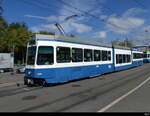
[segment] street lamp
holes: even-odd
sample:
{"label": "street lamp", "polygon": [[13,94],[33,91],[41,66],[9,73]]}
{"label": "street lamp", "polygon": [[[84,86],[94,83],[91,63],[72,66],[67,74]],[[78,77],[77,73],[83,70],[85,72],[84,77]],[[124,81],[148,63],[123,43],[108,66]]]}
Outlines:
{"label": "street lamp", "polygon": [[145,33],[145,39],[147,42],[145,44],[146,46],[146,51],[148,51],[148,45],[149,45],[148,41],[147,41],[148,39],[148,30],[146,28]]}

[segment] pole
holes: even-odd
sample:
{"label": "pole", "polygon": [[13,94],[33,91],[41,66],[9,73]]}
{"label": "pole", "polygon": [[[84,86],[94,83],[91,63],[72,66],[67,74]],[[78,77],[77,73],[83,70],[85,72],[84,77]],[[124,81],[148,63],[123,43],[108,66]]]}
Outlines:
{"label": "pole", "polygon": [[13,58],[13,64],[11,76],[12,75],[16,74],[15,73],[14,60],[15,48],[14,44],[11,49],[11,53]]}
{"label": "pole", "polygon": [[[146,35],[145,39],[148,40],[148,30],[145,30],[145,37]],[[146,47],[146,53],[148,50],[148,42],[145,43]]]}

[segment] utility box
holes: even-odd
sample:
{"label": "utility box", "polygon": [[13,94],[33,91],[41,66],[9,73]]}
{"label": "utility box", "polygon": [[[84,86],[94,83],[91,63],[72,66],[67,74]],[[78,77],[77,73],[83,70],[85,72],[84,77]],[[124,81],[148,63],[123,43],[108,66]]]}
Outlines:
{"label": "utility box", "polygon": [[13,71],[14,63],[14,55],[10,53],[0,53],[0,70],[1,74],[3,72]]}

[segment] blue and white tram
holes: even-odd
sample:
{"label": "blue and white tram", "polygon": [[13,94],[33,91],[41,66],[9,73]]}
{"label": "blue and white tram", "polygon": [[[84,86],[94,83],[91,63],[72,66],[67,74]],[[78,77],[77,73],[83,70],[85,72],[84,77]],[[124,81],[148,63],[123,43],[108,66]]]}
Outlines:
{"label": "blue and white tram", "polygon": [[133,66],[138,66],[143,65],[143,51],[140,51],[135,49],[133,50],[132,51],[132,57],[133,61],[132,62]]}
{"label": "blue and white tram", "polygon": [[76,38],[60,36],[42,35],[38,34],[33,37],[36,39],[33,39],[28,42],[27,49],[27,58],[26,65],[25,76],[24,80],[25,84],[34,84],[38,83],[43,85],[47,83],[62,83],[67,82],[73,80],[85,78],[103,74],[116,71],[125,69],[133,67],[132,62],[132,52],[129,48],[117,47],[112,47],[112,45],[104,44],[97,42],[95,42],[87,41]]}
{"label": "blue and white tram", "polygon": [[114,48],[114,61],[115,71],[117,71],[127,69],[132,67],[132,57],[131,59],[132,54],[131,50],[128,48]]}
{"label": "blue and white tram", "polygon": [[144,52],[144,62],[146,63],[150,63],[150,52],[148,51],[146,52]]}
{"label": "blue and white tram", "polygon": [[112,53],[113,51],[111,46],[107,45],[101,46],[103,45],[94,44],[94,42],[86,42],[82,40],[75,38],[61,37],[42,35],[36,35],[36,37],[34,40],[30,41],[27,47],[27,61],[25,75],[25,84],[28,83],[36,83],[34,82],[43,83],[60,83],[67,82],[72,80],[84,78],[88,77],[102,74],[115,71],[114,70],[113,59]]}

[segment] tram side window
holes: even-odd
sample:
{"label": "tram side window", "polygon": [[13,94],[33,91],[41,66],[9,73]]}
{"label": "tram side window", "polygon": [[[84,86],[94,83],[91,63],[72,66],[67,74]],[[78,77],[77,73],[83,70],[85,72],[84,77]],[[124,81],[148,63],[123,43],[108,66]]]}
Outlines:
{"label": "tram side window", "polygon": [[70,48],[66,47],[57,47],[57,62],[60,63],[67,63],[71,62],[71,57]]}
{"label": "tram side window", "polygon": [[138,59],[143,58],[143,54],[139,53],[134,53],[133,55],[133,59]]}
{"label": "tram side window", "polygon": [[54,51],[53,48],[54,47],[46,46],[40,46],[38,50],[37,64],[38,65],[52,65],[54,62],[54,52],[52,51]]}
{"label": "tram side window", "polygon": [[120,55],[119,53],[119,64],[123,63],[123,55]]}
{"label": "tram side window", "polygon": [[128,55],[125,55],[125,63],[128,63]]}
{"label": "tram side window", "polygon": [[147,58],[147,56],[144,52],[143,57],[143,58]]}
{"label": "tram side window", "polygon": [[123,59],[123,63],[126,63],[126,55],[122,55]]}
{"label": "tram side window", "polygon": [[143,54],[140,54],[140,58],[143,58]]}
{"label": "tram side window", "polygon": [[72,48],[72,62],[82,62],[83,60],[83,50],[78,48]]}
{"label": "tram side window", "polygon": [[111,62],[111,51],[106,52],[109,53],[107,55],[109,56],[107,57],[109,62],[110,60]]}
{"label": "tram side window", "polygon": [[131,55],[127,55],[128,59],[127,57],[127,61],[128,63],[131,62]]}
{"label": "tram side window", "polygon": [[107,61],[107,51],[102,51],[102,61]]}
{"label": "tram side window", "polygon": [[136,59],[136,53],[133,53],[133,59]]}
{"label": "tram side window", "polygon": [[35,61],[36,51],[37,48],[35,47],[28,47],[27,60],[27,65],[34,65]]}
{"label": "tram side window", "polygon": [[100,61],[101,59],[101,54],[100,50],[94,50],[94,61]]}
{"label": "tram side window", "polygon": [[116,64],[119,64],[119,54],[116,54]]}
{"label": "tram side window", "polygon": [[131,62],[131,56],[130,55],[120,54],[116,54],[116,64],[128,63]]}
{"label": "tram side window", "polygon": [[93,55],[92,50],[88,49],[84,49],[84,60],[85,62],[89,62],[93,61]]}

